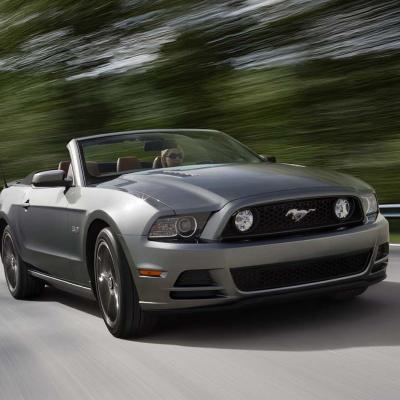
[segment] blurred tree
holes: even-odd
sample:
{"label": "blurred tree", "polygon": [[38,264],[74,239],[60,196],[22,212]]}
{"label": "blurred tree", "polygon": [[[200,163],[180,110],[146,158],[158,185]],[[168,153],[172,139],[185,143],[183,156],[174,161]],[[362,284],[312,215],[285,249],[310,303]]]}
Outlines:
{"label": "blurred tree", "polygon": [[[153,2],[144,0],[139,1],[109,0],[100,3],[96,0],[33,0],[28,3],[22,1],[6,0],[0,3],[0,14],[3,18],[4,34],[0,38],[0,55],[4,58],[5,68],[39,73],[54,74],[54,78],[59,80],[60,96],[63,106],[65,124],[60,133],[67,137],[72,134],[87,134],[105,129],[108,115],[111,119],[110,111],[96,93],[103,80],[98,80],[95,85],[81,81],[78,85],[69,79],[88,75],[106,65],[112,66],[115,53],[121,50],[123,39],[135,40],[135,35],[162,27],[170,24],[174,30],[182,26],[195,25],[215,18],[215,11],[223,16],[243,6],[244,0],[229,0],[222,2],[216,7],[212,1],[198,0],[185,1],[175,0]],[[172,45],[166,44],[165,50],[168,54],[174,46],[184,51],[199,47],[197,59],[200,69],[202,64],[200,53],[206,44],[200,35],[185,34]],[[190,123],[194,125],[206,116],[206,108],[209,103],[203,87],[199,97],[204,99],[202,116]],[[152,48],[145,46],[140,51],[158,51],[157,45]],[[173,65],[177,73],[182,73],[187,57],[177,70]],[[202,87],[206,79],[199,77],[197,88]],[[139,40],[149,40],[150,35],[139,35]],[[194,64],[189,64],[185,70],[192,76],[193,72],[190,67]],[[213,68],[213,61],[219,61],[212,59],[208,61],[209,69]],[[88,96],[97,100],[93,103],[87,102]],[[185,78],[183,73],[181,89],[185,84]],[[180,122],[189,122],[190,118],[186,118]],[[224,24],[224,29],[230,24]],[[132,57],[129,51],[127,57]]]}
{"label": "blurred tree", "polygon": [[207,0],[30,0],[2,0],[0,4],[0,154],[14,177],[54,164],[64,155],[64,144],[70,137],[114,130],[165,127],[215,127],[232,133],[259,152],[274,153],[283,161],[327,166],[356,174],[374,184],[385,201],[399,201],[397,188],[400,144],[398,114],[400,99],[400,84],[398,71],[400,67],[400,10],[397,0],[281,0],[267,2],[223,0],[218,2]]}

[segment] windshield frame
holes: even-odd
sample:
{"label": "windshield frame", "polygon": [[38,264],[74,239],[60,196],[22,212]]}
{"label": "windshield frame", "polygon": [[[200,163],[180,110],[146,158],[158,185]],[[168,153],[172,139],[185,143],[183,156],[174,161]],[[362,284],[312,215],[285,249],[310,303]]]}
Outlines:
{"label": "windshield frame", "polygon": [[[163,134],[200,133],[209,134],[211,133],[225,136],[252,156],[261,163],[265,163],[265,159],[248,147],[228,134],[217,130],[195,129],[151,129],[147,130],[128,131],[104,134],[80,138],[75,140],[79,156],[79,161],[82,173],[83,182],[83,186],[92,186],[107,182],[117,178],[127,173],[138,173],[150,170],[153,168],[146,169],[146,168],[141,169],[136,172],[117,172],[97,177],[90,174],[86,166],[85,151],[85,147],[91,144],[105,144],[108,142],[112,143],[112,139],[127,136],[149,134]],[[167,167],[166,169],[177,169],[183,167]]]}

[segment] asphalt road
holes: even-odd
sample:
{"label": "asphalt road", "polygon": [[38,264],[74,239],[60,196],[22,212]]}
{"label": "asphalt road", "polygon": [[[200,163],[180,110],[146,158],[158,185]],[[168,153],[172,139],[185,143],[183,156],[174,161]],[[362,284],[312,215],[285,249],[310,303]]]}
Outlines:
{"label": "asphalt road", "polygon": [[163,319],[159,328],[151,337],[140,341],[127,341],[114,339],[106,329],[95,304],[49,288],[42,299],[35,301],[17,301],[10,298],[2,271],[0,275],[0,400],[114,399],[147,399],[200,400],[221,399],[316,399],[320,400],[357,399],[400,399],[400,247],[392,252],[388,280],[372,288],[360,298],[352,302],[334,303],[317,301],[269,306],[219,313],[188,315]]}

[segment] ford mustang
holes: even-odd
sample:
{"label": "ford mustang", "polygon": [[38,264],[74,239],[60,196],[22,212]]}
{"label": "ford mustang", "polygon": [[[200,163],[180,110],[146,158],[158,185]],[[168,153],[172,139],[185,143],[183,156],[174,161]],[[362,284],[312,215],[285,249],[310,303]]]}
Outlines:
{"label": "ford mustang", "polygon": [[46,284],[80,295],[96,298],[107,328],[115,337],[136,337],[148,333],[159,311],[193,309],[308,295],[336,298],[353,298],[385,278],[388,259],[388,223],[380,213],[374,190],[361,180],[341,173],[279,163],[272,157],[259,155],[224,133],[208,130],[146,130],[85,137],[73,140],[68,145],[70,158],[49,170],[32,173],[25,178],[8,184],[0,196],[0,219],[1,253],[7,284],[11,295],[19,300],[39,296]]}

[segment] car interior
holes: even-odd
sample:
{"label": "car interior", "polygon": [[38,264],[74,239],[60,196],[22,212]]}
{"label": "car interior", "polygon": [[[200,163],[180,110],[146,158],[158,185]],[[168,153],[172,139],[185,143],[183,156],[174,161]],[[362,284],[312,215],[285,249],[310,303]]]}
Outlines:
{"label": "car interior", "polygon": [[[168,152],[174,153],[179,148],[178,152],[183,153],[181,146],[173,139],[158,138],[149,140],[143,141],[140,146],[131,150],[137,152],[138,156],[126,154],[129,143],[125,142],[114,142],[118,145],[123,145],[122,150],[120,147],[116,152],[114,148],[107,150],[108,143],[102,143],[98,145],[93,144],[88,147],[90,154],[84,154],[86,169],[86,173],[91,177],[101,181],[106,178],[114,175],[143,170],[159,169],[168,167],[166,159]],[[70,161],[65,160],[60,161],[56,169],[63,171],[66,178],[74,180],[74,176],[71,163]],[[35,171],[17,183],[27,185],[31,185],[34,174],[41,171]],[[102,161],[104,160],[115,158],[115,161]],[[180,163],[183,162],[181,157]],[[178,167],[179,163],[175,164]]]}
{"label": "car interior", "polygon": [[[164,168],[167,167],[165,159],[162,155],[162,153],[177,146],[176,141],[155,139],[143,142],[140,153],[141,155],[140,159],[133,155],[127,155],[121,156],[114,161],[104,162],[93,161],[95,160],[104,159],[104,155],[98,156],[95,154],[91,155],[90,160],[86,161],[87,172],[94,177],[102,177],[100,176],[115,174],[139,170]],[[66,171],[68,170],[69,166],[67,162],[60,162],[59,169]],[[98,152],[102,152],[100,148]]]}
{"label": "car interior", "polygon": [[[116,162],[104,162],[86,161],[86,167],[89,174],[95,177],[108,174],[117,173],[121,173],[143,169],[154,169],[167,167],[163,161],[161,156],[156,156],[153,162],[140,160],[134,156],[119,157]],[[58,170],[64,171],[66,177],[73,177],[71,162],[67,161],[61,161],[58,166]]]}

